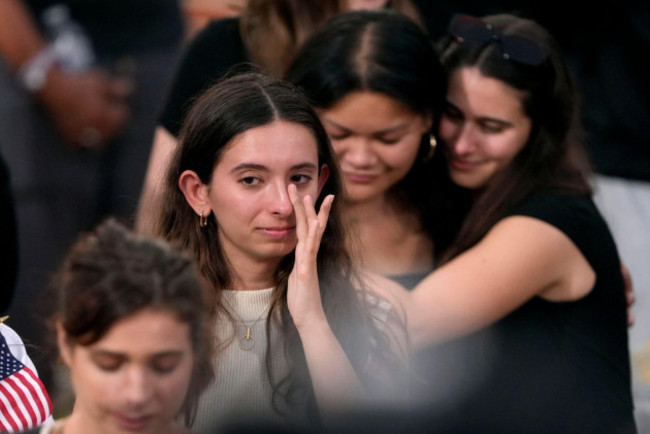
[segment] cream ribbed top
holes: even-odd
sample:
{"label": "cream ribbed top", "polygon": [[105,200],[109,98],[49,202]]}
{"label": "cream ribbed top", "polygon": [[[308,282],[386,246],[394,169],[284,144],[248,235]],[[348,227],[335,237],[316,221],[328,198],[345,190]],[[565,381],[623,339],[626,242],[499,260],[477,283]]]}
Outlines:
{"label": "cream ribbed top", "polygon": [[[191,431],[198,433],[212,433],[229,424],[241,422],[257,424],[274,423],[294,424],[301,425],[308,421],[305,406],[302,410],[292,407],[290,411],[280,396],[277,402],[284,414],[288,414],[289,419],[274,410],[272,403],[273,390],[266,370],[266,351],[267,347],[266,324],[268,309],[273,293],[273,288],[258,290],[223,290],[224,303],[235,319],[235,337],[226,349],[215,360],[215,378],[201,396],[196,419]],[[284,357],[282,337],[279,328],[279,321],[271,321],[271,342],[278,351],[274,352],[273,367],[277,379],[284,378],[288,372],[287,361]],[[383,329],[389,313],[394,308],[387,302],[367,295],[377,326]],[[233,325],[226,319],[217,325],[217,338],[220,343],[233,337]],[[246,333],[246,327],[250,327],[255,344],[250,350],[243,350],[238,342]],[[369,398],[365,405],[377,405],[381,402],[386,403],[386,396]]]}
{"label": "cream ribbed top", "polygon": [[[235,319],[235,337],[229,345],[215,361],[215,379],[201,396],[196,419],[192,430],[199,433],[210,433],[227,424],[242,421],[249,423],[281,422],[283,417],[272,408],[272,389],[266,370],[266,351],[267,347],[266,324],[268,309],[274,288],[269,289],[240,291],[226,290],[222,292],[226,307],[230,310],[234,310],[233,315]],[[233,337],[233,326],[227,319],[217,325],[217,339],[222,342]],[[251,334],[255,343],[251,350],[243,350],[238,342],[246,333],[246,327],[251,327]],[[276,357],[283,351],[277,351],[273,369],[283,378],[287,373],[287,360]],[[277,323],[273,320],[271,333],[274,345],[281,345]],[[305,416],[295,415],[301,418]]]}

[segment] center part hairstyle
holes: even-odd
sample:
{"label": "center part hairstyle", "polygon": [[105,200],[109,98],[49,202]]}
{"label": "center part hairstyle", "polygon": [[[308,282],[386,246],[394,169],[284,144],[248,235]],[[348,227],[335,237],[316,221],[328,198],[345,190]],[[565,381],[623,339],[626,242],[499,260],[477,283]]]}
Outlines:
{"label": "center part hairstyle", "polygon": [[134,234],[115,220],[109,219],[90,232],[82,236],[72,247],[48,287],[49,326],[54,335],[57,322],[63,327],[69,345],[88,346],[100,341],[110,330],[115,323],[145,309],[152,309],[171,313],[179,321],[189,326],[194,362],[190,383],[181,412],[187,425],[191,424],[200,394],[213,377],[212,356],[212,338],[205,284],[191,258],[159,240]]}
{"label": "center part hairstyle", "polygon": [[[159,224],[158,231],[164,238],[179,244],[197,256],[201,272],[216,289],[231,289],[232,279],[231,269],[222,250],[218,234],[218,225],[213,214],[209,214],[207,227],[199,227],[197,215],[187,202],[177,182],[185,170],[193,170],[205,185],[210,184],[214,169],[234,138],[251,129],[264,126],[280,120],[297,124],[308,129],[314,137],[318,149],[319,167],[326,163],[330,170],[330,175],[315,205],[320,208],[323,198],[329,194],[339,195],[342,188],[338,167],[327,135],[312,107],[302,93],[287,82],[259,73],[247,73],[232,76],[221,81],[201,95],[189,111],[179,136],[179,145],[170,165],[166,179],[164,208]],[[319,252],[335,263],[346,256],[338,244],[344,233],[340,215],[340,205],[334,202]],[[277,284],[286,279],[293,266],[293,255],[287,257],[277,274]]]}
{"label": "center part hairstyle", "polygon": [[[337,163],[327,135],[311,105],[303,93],[288,82],[258,73],[245,73],[222,80],[202,94],[191,108],[179,135],[179,145],[173,158],[166,179],[164,207],[158,227],[161,236],[189,251],[196,257],[202,273],[212,286],[214,308],[218,315],[233,319],[221,301],[221,290],[232,289],[232,269],[222,249],[217,222],[213,214],[208,215],[206,227],[199,227],[199,218],[187,202],[178,185],[179,176],[186,170],[193,170],[204,184],[210,184],[214,169],[231,142],[239,135],[251,129],[268,125],[276,121],[285,121],[305,127],[313,134],[318,150],[319,167],[325,164],[329,167],[330,173],[315,204],[317,211],[327,195],[341,196],[342,183]],[[345,247],[345,229],[341,215],[341,201],[334,201],[318,252],[317,263],[323,308],[333,331],[363,381],[362,368],[372,352],[379,359],[385,356],[382,345],[386,340],[376,329],[364,306],[365,297],[360,297],[361,280],[356,273]],[[290,252],[281,262],[274,273],[275,289],[267,322],[267,340],[270,339],[270,322],[279,315],[285,344],[285,349],[268,347],[266,361],[269,378],[277,394],[288,401],[293,397],[303,402],[305,390],[309,398],[315,403],[301,341],[287,306],[287,282],[294,264],[294,253]],[[288,378],[273,380],[271,351],[288,354],[291,371]]]}
{"label": "center part hairstyle", "polygon": [[[353,92],[375,92],[393,99],[417,114],[430,117],[433,122],[432,132],[436,130],[443,106],[446,90],[444,74],[433,45],[426,33],[416,22],[402,14],[391,10],[359,11],[343,14],[330,20],[325,27],[306,42],[298,53],[287,73],[287,79],[304,91],[317,108],[326,110]],[[392,194],[394,198],[417,213],[425,228],[436,217],[435,206],[430,196],[422,192],[433,184],[430,163],[427,158],[430,148],[430,137],[426,134],[422,139],[418,158],[406,177],[393,188]]]}
{"label": "center part hairstyle", "polygon": [[496,79],[522,92],[521,102],[524,112],[532,121],[532,129],[526,144],[509,166],[502,171],[486,188],[475,203],[472,192],[453,186],[447,178],[443,152],[436,156],[436,173],[444,176],[446,180],[437,180],[436,185],[447,193],[451,209],[444,208],[451,217],[448,221],[465,223],[450,230],[459,235],[453,246],[444,246],[439,243],[437,247],[449,247],[444,259],[450,259],[478,242],[497,221],[502,218],[530,193],[543,189],[551,189],[569,194],[591,194],[587,178],[590,168],[582,140],[582,129],[579,118],[579,99],[560,47],[549,32],[534,21],[508,14],[499,14],[480,18],[458,15],[452,18],[448,35],[442,38],[438,46],[447,81],[461,67],[476,67],[486,77]]}

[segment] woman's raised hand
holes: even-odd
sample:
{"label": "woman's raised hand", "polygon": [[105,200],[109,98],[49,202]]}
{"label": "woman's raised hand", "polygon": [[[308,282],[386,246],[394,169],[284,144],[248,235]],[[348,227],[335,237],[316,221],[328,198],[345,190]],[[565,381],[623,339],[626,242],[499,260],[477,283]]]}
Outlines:
{"label": "woman's raised hand", "polygon": [[291,184],[288,188],[288,193],[294,209],[296,224],[297,245],[295,251],[295,260],[294,267],[289,277],[287,298],[289,310],[296,326],[299,331],[310,324],[322,324],[322,321],[326,321],[321,301],[318,275],[317,270],[317,255],[321,240],[326,227],[334,195],[328,195],[323,202],[317,215],[313,200],[310,195],[299,196],[295,185]]}
{"label": "woman's raised hand", "polygon": [[323,415],[349,407],[349,402],[356,402],[362,394],[363,390],[352,365],[329,325],[322,306],[317,266],[317,255],[322,236],[325,230],[334,196],[330,195],[325,198],[317,215],[314,206],[313,199],[308,195],[299,198],[295,185],[290,185],[288,189],[290,199],[293,205],[296,219],[296,232],[298,240],[295,252],[295,263],[288,282],[288,307],[300,336],[317,402]]}

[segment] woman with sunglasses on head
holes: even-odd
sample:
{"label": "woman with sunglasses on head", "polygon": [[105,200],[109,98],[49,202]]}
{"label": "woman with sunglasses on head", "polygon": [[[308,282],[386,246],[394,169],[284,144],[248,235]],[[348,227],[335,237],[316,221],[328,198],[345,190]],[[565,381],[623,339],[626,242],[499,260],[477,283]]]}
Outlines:
{"label": "woman with sunglasses on head", "polygon": [[435,188],[447,199],[440,206],[450,217],[443,229],[454,235],[452,242],[435,241],[441,260],[437,269],[404,298],[410,336],[415,347],[423,347],[458,337],[471,349],[458,361],[463,377],[456,387],[466,393],[460,400],[459,427],[482,432],[636,432],[631,394],[625,295],[617,249],[607,227],[591,199],[587,163],[580,136],[577,98],[565,62],[551,35],[537,23],[510,15],[493,15],[481,19],[457,15],[451,22],[449,36],[440,43],[440,56],[448,77],[447,105],[438,128],[442,151],[434,157],[437,163]]}
{"label": "woman with sunglasses on head", "polygon": [[206,91],[192,106],[180,134],[179,143],[166,177],[164,207],[156,227],[158,234],[192,252],[212,289],[218,336],[223,343],[215,360],[216,378],[200,401],[196,428],[205,432],[233,423],[317,425],[321,418],[365,400],[364,391],[382,398],[401,391],[390,388],[405,370],[403,360],[391,342],[401,345],[405,338],[398,338],[400,317],[382,295],[370,293],[346,252],[340,206],[332,198],[341,196],[341,182],[328,137],[307,99],[291,84],[255,73],[229,77]]}
{"label": "woman with sunglasses on head", "polygon": [[74,407],[68,416],[40,428],[40,434],[90,433],[189,433],[199,395],[213,376],[211,364],[212,340],[205,288],[196,267],[190,257],[155,239],[135,235],[114,220],[108,220],[80,238],[69,251],[51,283],[46,301],[51,312],[49,324],[56,337],[60,357],[68,370],[75,398]]}

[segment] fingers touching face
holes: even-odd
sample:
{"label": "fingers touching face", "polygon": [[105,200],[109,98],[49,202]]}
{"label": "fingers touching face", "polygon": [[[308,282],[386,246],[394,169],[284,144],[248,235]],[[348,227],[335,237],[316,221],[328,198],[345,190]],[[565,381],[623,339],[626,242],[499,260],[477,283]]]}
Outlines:
{"label": "fingers touching face", "polygon": [[296,216],[289,192],[289,186],[293,185],[298,196],[318,197],[329,176],[329,168],[319,163],[317,142],[311,130],[299,124],[285,121],[275,121],[270,124],[248,130],[235,137],[227,147],[215,167],[209,184],[203,184],[193,171],[183,172],[178,184],[197,216],[214,214],[223,247],[231,261],[234,256],[257,260],[264,258],[276,260],[292,251],[296,244]]}

